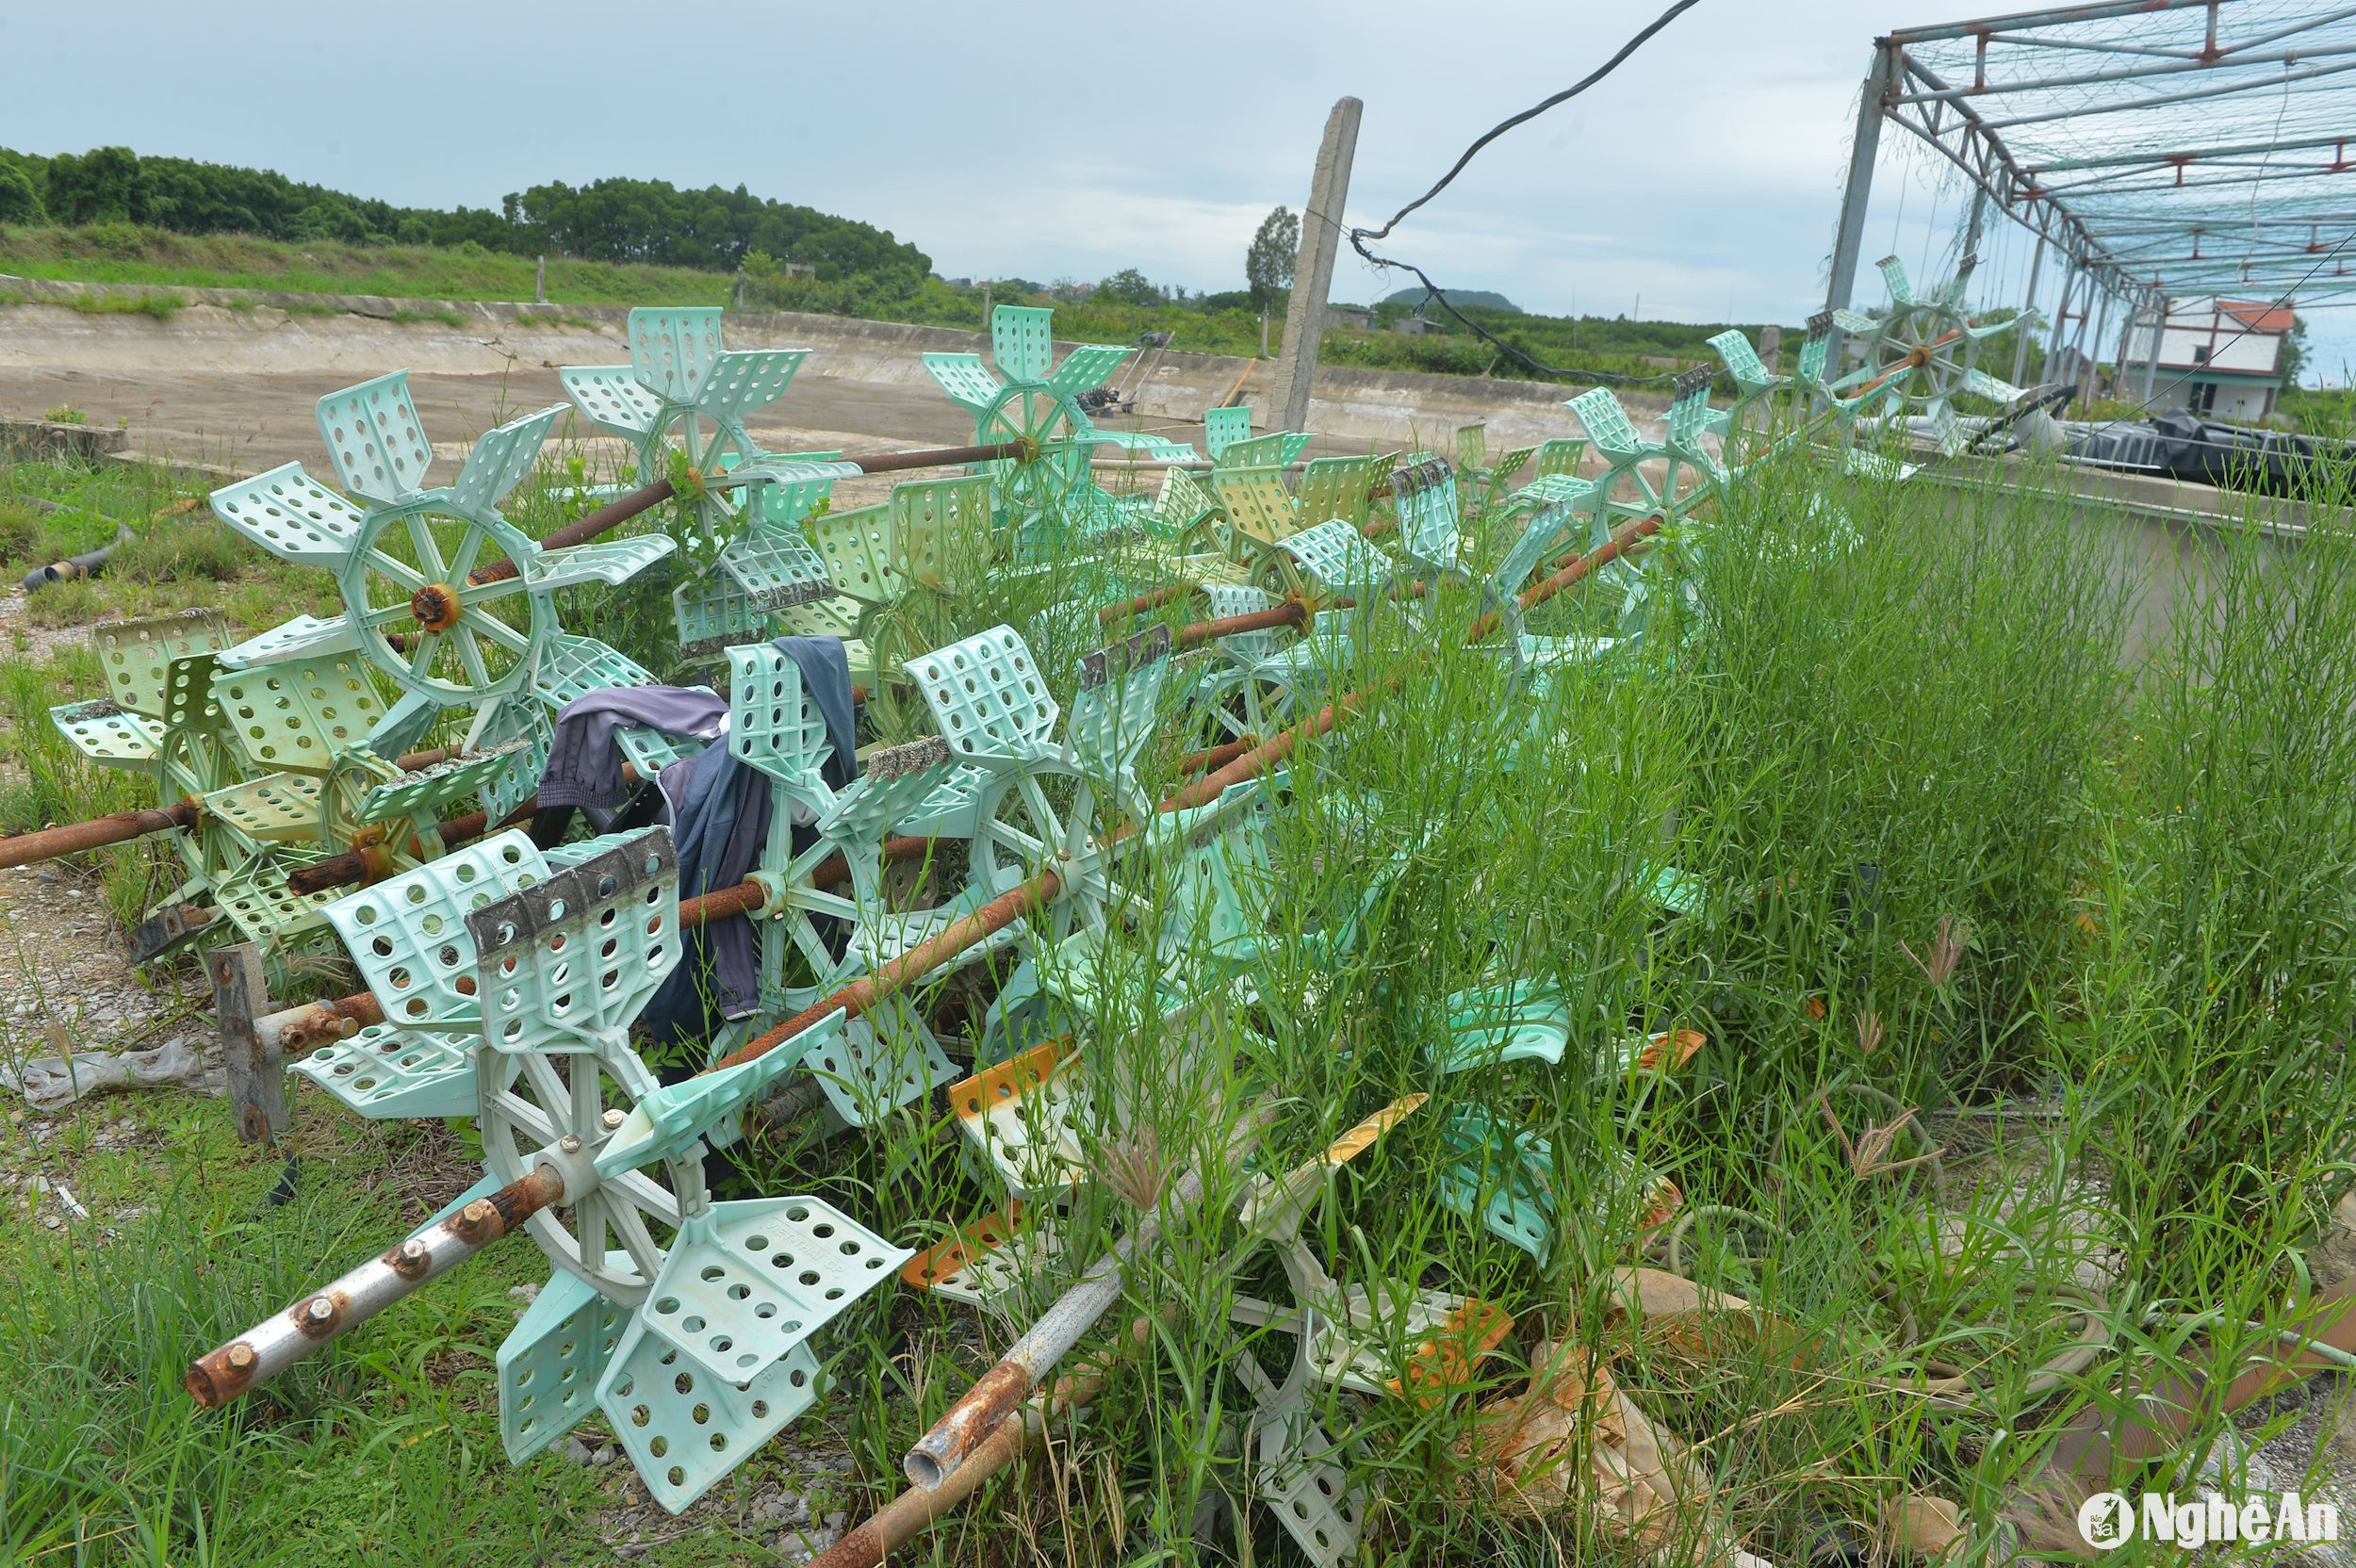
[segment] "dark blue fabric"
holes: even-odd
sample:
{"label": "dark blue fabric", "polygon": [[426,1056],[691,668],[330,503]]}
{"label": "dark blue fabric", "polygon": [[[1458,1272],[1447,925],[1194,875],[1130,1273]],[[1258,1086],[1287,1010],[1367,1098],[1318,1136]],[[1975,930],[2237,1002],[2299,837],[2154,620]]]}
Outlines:
{"label": "dark blue fabric", "polygon": [[[768,776],[742,761],[722,743],[663,772],[662,789],[674,802],[673,831],[683,899],[735,886],[759,865],[776,807]],[[656,1043],[703,1037],[711,1032],[713,1013],[725,1021],[744,1017],[759,1005],[759,964],[754,924],[748,916],[737,915],[683,933],[681,961],[646,1006],[641,1021]],[[794,661],[836,746],[821,775],[831,788],[844,788],[857,776],[856,738],[847,660],[838,638],[779,638],[775,645]],[[792,844],[797,855],[815,837],[810,827],[795,825]]]}
{"label": "dark blue fabric", "polygon": [[856,750],[856,716],[845,645],[839,638],[790,636],[777,639],[773,645],[797,664],[805,689],[825,721],[834,752],[820,772],[830,789],[844,790],[858,776]]}

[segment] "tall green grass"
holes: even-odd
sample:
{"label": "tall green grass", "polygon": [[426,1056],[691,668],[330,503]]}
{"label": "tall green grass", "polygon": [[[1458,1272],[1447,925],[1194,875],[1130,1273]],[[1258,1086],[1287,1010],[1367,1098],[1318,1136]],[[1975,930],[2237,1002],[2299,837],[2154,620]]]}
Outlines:
{"label": "tall green grass", "polygon": [[2199,1298],[2239,1268],[2272,1266],[2275,1253],[2351,1185],[2349,1129],[2356,1095],[2347,1070],[2347,1039],[2356,1007],[2356,547],[2339,531],[2285,541],[2250,528],[2208,549],[2205,591],[2189,597],[2142,675],[2121,780],[2132,808],[2109,832],[2102,882],[2090,909],[2075,1066],[2100,1097],[2102,1152],[2116,1172],[2115,1197],[2159,1284]]}

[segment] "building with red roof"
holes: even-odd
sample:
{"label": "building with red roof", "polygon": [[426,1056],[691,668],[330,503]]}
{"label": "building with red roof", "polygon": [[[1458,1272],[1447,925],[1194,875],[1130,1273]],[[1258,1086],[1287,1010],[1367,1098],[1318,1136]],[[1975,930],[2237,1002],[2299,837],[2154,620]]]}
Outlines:
{"label": "building with red roof", "polygon": [[[2221,419],[2257,422],[2271,414],[2282,387],[2283,348],[2295,326],[2294,311],[2285,305],[2207,297],[2169,301],[2160,343],[2152,401],[2156,407],[2187,409]],[[2149,323],[2140,323],[2129,330],[2126,340],[2127,385],[2139,385],[2138,370],[2151,361],[2151,335]]]}

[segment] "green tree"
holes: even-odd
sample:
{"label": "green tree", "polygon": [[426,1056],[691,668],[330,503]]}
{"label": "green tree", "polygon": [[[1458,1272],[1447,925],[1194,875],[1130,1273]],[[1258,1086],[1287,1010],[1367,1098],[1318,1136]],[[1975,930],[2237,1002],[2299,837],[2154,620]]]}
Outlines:
{"label": "green tree", "polygon": [[1248,250],[1245,272],[1252,307],[1266,311],[1280,303],[1293,280],[1300,243],[1299,219],[1281,204],[1262,221]]}
{"label": "green tree", "polygon": [[[2285,387],[2297,386],[2307,356],[2307,341],[2308,324],[2304,318],[2294,315],[2292,328],[2283,340],[2278,362],[2278,370]],[[0,195],[0,211],[5,211],[5,195]]]}
{"label": "green tree", "polygon": [[346,199],[332,196],[305,206],[294,217],[288,237],[302,240],[331,238],[355,243],[371,243],[383,237],[372,233],[365,217],[355,204]]}
{"label": "green tree", "polygon": [[50,160],[44,204],[49,216],[57,222],[74,224],[129,221],[135,217],[134,201],[139,173],[139,157],[126,147],[97,148],[82,155],[61,155]]}
{"label": "green tree", "polygon": [[0,163],[0,222],[39,223],[45,214],[39,194],[32,181],[23,170],[9,164]]}
{"label": "green tree", "polygon": [[1163,302],[1165,298],[1163,291],[1151,283],[1138,269],[1129,268],[1120,270],[1099,283],[1096,293],[1096,299],[1130,305],[1148,307]]}

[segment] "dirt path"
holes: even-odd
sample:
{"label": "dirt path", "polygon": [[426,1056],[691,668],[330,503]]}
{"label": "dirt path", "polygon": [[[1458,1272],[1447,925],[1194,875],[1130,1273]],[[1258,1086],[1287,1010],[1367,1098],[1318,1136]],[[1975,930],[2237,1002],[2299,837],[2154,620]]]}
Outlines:
{"label": "dirt path", "polygon": [[[519,315],[515,306],[475,306],[477,316],[400,321],[355,315],[293,315],[279,309],[190,305],[164,320],[139,314],[83,314],[54,304],[0,307],[0,416],[26,417],[69,405],[95,424],[127,426],[134,452],[254,472],[291,460],[322,459],[312,410],[319,396],[404,368],[429,435],[438,443],[466,442],[505,417],[564,400],[558,366],[614,364],[628,358],[621,331],[604,321]],[[980,348],[978,335],[830,318],[730,318],[730,347],[808,347],[811,353],[787,393],[752,426],[770,449],[796,449],[794,432],[839,433],[852,450],[970,441],[972,421],[924,373],[923,353]],[[1485,420],[1493,449],[1577,433],[1555,389],[1472,379],[1321,372],[1310,424],[1321,433],[1313,456],[1399,449],[1416,441],[1448,451],[1458,425]],[[1235,385],[1234,361],[1183,355],[1155,361],[1137,386],[1144,416],[1101,422],[1153,431],[1202,446],[1201,414]]]}
{"label": "dirt path", "polygon": [[[0,415],[33,417],[59,404],[76,408],[95,425],[129,424],[133,449],[152,457],[204,463],[253,473],[295,459],[319,467],[324,459],[312,410],[319,397],[352,384],[348,376],[333,372],[277,374],[196,367],[142,370],[0,367]],[[800,380],[770,412],[789,416],[757,421],[753,433],[771,449],[796,449],[795,432],[833,433],[868,449],[887,449],[895,443],[952,444],[972,439],[971,420],[939,392],[814,377]],[[508,376],[413,372],[409,384],[428,433],[438,443],[464,443],[507,417],[566,400],[553,369],[517,370]]]}

